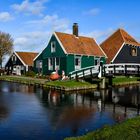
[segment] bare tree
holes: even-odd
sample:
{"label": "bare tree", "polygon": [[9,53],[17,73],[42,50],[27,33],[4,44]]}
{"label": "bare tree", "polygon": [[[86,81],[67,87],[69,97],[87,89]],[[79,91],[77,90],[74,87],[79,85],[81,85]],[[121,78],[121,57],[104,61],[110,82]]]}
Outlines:
{"label": "bare tree", "polygon": [[10,54],[13,50],[13,40],[10,34],[3,32],[0,31],[0,68],[2,68],[2,63],[5,56],[6,55]]}

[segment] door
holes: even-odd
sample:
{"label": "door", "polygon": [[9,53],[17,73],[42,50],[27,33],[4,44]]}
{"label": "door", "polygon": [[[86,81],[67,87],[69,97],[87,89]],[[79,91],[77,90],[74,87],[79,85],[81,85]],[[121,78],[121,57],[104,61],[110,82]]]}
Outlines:
{"label": "door", "polygon": [[21,75],[21,66],[16,66],[16,75]]}
{"label": "door", "polygon": [[80,70],[81,68],[81,57],[77,56],[75,58],[75,70]]}

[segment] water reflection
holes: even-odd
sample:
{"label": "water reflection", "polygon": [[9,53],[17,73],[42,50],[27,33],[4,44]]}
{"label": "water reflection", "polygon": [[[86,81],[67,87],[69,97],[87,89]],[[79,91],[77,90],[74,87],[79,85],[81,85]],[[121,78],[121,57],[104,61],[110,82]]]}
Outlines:
{"label": "water reflection", "polygon": [[43,89],[36,87],[32,86],[28,86],[16,83],[1,82],[0,85],[0,137],[3,139],[19,139],[21,140],[25,138],[30,140],[31,139],[35,139],[37,140],[41,138],[44,139],[55,139],[60,140],[66,138],[64,137],[82,135],[90,131],[94,130],[103,126],[107,124],[112,125],[112,124],[124,121],[125,119],[133,117],[139,114],[140,102],[140,86],[136,86],[117,88],[105,90],[97,91],[92,91],[85,93],[85,91],[77,93],[72,93],[66,94],[56,91],[51,91],[47,89]]}
{"label": "water reflection", "polygon": [[6,105],[1,105],[0,103],[0,122],[8,118],[9,114],[9,111]]}

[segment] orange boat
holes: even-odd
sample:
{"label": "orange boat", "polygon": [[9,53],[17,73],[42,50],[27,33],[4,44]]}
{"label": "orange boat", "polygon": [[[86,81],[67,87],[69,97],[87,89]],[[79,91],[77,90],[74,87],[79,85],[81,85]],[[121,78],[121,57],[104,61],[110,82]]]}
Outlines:
{"label": "orange boat", "polygon": [[54,80],[52,81],[57,80],[60,78],[60,77],[58,73],[56,72],[52,72],[50,76],[50,80]]}

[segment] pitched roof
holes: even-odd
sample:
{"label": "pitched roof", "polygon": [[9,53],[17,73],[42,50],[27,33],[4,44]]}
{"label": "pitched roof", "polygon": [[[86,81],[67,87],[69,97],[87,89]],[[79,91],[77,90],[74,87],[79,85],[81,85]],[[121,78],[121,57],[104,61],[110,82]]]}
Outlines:
{"label": "pitched roof", "polygon": [[31,52],[16,52],[16,53],[25,64],[29,66],[33,66],[33,60],[38,54],[39,53]]}
{"label": "pitched roof", "polygon": [[103,50],[106,54],[108,58],[107,61],[107,63],[110,63],[117,53],[121,48],[123,44],[128,44],[136,46],[140,46],[140,44],[131,36],[124,30],[123,29],[119,29],[115,32],[107,39],[101,44],[100,45]]}
{"label": "pitched roof", "polygon": [[98,56],[106,56],[102,49],[100,47],[93,38],[80,36],[76,37],[75,35],[71,34],[62,33],[58,32],[55,32],[55,33],[59,39],[63,46],[66,52],[66,53],[71,54],[89,55]]}

